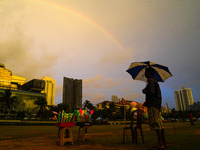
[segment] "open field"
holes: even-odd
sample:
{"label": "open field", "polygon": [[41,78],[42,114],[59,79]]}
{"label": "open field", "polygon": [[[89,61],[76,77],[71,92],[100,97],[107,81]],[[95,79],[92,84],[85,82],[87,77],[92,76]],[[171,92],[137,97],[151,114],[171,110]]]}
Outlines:
{"label": "open field", "polygon": [[[31,149],[38,150],[60,150],[65,149],[76,150],[81,149],[94,150],[98,150],[102,149],[107,150],[107,149],[112,150],[122,150],[127,149],[132,150],[130,149],[139,150],[146,150],[153,144],[157,142],[156,136],[154,132],[150,131],[147,124],[143,124],[143,128],[145,144],[142,144],[140,135],[138,135],[139,141],[138,145],[131,143],[131,137],[130,133],[124,145],[122,142],[122,130],[125,125],[94,125],[88,129],[88,141],[83,142],[77,141],[78,127],[73,127],[74,145],[67,144],[63,146],[56,145],[58,128],[54,126],[0,126],[0,150],[9,150],[7,149],[16,150],[33,150]],[[199,149],[200,145],[200,122],[195,122],[195,126],[191,126],[189,121],[182,123],[165,123],[166,138],[169,146],[166,150],[192,150]]]}

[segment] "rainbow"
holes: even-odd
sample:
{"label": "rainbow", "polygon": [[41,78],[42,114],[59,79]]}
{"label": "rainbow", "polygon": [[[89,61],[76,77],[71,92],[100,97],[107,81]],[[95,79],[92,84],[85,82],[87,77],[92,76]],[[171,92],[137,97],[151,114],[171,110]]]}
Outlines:
{"label": "rainbow", "polygon": [[90,24],[94,25],[96,28],[102,32],[109,38],[122,50],[124,50],[125,49],[123,45],[108,31],[106,29],[95,22],[93,21],[89,18],[74,10],[66,7],[54,2],[49,2],[45,0],[29,0],[35,3],[37,3],[50,6],[63,11],[66,12],[70,13],[82,19]]}

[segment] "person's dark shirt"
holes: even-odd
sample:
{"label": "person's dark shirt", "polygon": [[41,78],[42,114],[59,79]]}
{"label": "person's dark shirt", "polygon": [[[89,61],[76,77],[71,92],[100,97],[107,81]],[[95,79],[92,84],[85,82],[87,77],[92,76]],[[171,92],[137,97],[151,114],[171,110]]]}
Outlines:
{"label": "person's dark shirt", "polygon": [[161,104],[162,100],[160,87],[156,79],[154,78],[150,78],[149,80],[148,78],[146,89],[145,87],[146,93],[146,101],[144,105],[144,106],[149,107],[155,107],[159,109],[160,111],[161,107]]}

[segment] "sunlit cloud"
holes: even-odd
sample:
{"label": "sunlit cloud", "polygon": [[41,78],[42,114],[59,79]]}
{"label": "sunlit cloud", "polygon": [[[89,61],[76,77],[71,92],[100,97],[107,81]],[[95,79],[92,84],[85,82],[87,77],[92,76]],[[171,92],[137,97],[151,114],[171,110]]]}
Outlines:
{"label": "sunlit cloud", "polygon": [[[132,94],[127,94],[122,97],[127,100],[137,101],[139,99],[144,98],[144,95],[141,93],[130,93]],[[144,103],[144,100],[143,101]]]}
{"label": "sunlit cloud", "polygon": [[97,89],[102,88],[111,88],[117,86],[119,86],[121,82],[119,80],[111,78],[107,78],[102,75],[97,75],[92,78],[84,79],[83,82],[83,87],[87,89],[88,88],[93,88]]}
{"label": "sunlit cloud", "polygon": [[132,49],[126,49],[124,50],[118,50],[106,53],[106,55],[104,55],[101,59],[101,63],[109,63],[116,64],[123,63],[129,61],[133,58],[134,52],[134,50]]}
{"label": "sunlit cloud", "polygon": [[6,67],[7,68],[11,70],[12,70],[13,74],[18,75],[24,77],[28,80],[35,78],[39,78],[39,79],[45,76],[53,76],[52,72],[50,71],[55,62],[57,61],[58,57],[57,55],[50,54],[45,52],[45,50],[40,50],[41,55],[39,56],[35,53],[31,51],[30,52],[31,42],[29,46],[29,41],[26,41],[26,38],[22,36],[18,36],[20,37],[14,37],[8,41],[1,42],[0,45],[1,54],[0,57],[1,63],[4,63]]}
{"label": "sunlit cloud", "polygon": [[97,93],[91,98],[91,102],[94,102],[92,103],[99,101],[105,100],[105,95],[101,93]]}

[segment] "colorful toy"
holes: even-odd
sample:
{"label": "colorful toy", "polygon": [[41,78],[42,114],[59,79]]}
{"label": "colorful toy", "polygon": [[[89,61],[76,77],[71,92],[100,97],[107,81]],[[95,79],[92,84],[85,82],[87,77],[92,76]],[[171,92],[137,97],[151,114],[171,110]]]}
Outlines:
{"label": "colorful toy", "polygon": [[90,112],[86,110],[78,109],[80,110],[76,111],[75,110],[77,118],[77,122],[91,122],[91,117],[94,112],[94,110],[91,110]]}
{"label": "colorful toy", "polygon": [[138,102],[132,102],[130,106],[133,108],[134,107],[136,107],[137,103]]}
{"label": "colorful toy", "polygon": [[74,122],[75,119],[74,116],[75,118],[74,113],[66,113],[63,109],[62,113],[59,113],[58,115],[58,119],[57,119],[59,123],[65,123],[70,122]]}
{"label": "colorful toy", "polygon": [[[91,117],[94,112],[92,109],[90,112],[86,110],[78,109],[80,110],[75,110],[74,113],[66,113],[64,110],[58,114],[58,119],[57,117],[58,123],[62,123],[75,122],[75,121],[80,122],[91,122]],[[76,121],[75,119],[76,117]]]}

